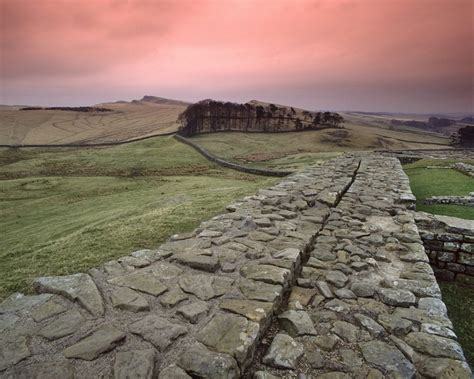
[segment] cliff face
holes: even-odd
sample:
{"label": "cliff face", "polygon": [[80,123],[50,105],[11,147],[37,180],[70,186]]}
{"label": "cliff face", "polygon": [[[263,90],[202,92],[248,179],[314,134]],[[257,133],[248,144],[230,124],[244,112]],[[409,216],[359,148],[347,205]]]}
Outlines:
{"label": "cliff face", "polygon": [[284,107],[271,104],[263,105],[252,103],[241,104],[220,102],[211,100],[205,100],[189,106],[180,116],[181,126],[178,133],[184,136],[189,136],[197,134],[224,131],[259,132],[281,132],[314,129],[321,129],[327,127],[338,127],[343,121],[343,117],[336,113],[326,112],[313,112],[297,110],[291,107]]}

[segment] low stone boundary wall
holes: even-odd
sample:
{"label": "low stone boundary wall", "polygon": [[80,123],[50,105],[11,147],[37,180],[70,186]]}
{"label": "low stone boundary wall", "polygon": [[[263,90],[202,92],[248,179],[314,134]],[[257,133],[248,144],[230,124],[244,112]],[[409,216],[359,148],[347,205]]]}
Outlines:
{"label": "low stone boundary wall", "polygon": [[[432,159],[457,159],[461,160],[470,159],[474,159],[474,148],[450,148],[448,149],[418,149],[396,150],[378,150],[375,152],[387,156],[396,157],[402,160],[402,164],[414,162],[414,161],[425,158]],[[407,161],[403,161],[406,157]]]}
{"label": "low stone boundary wall", "polygon": [[447,375],[462,379],[471,375],[454,332],[413,218],[414,197],[398,159],[369,155],[346,155],[289,176],[276,185],[228,206],[227,212],[204,222],[190,234],[176,235],[155,250],[140,250],[85,273],[63,276],[38,278],[32,283],[37,295],[14,294],[0,304],[0,378],[57,378],[136,377],[168,379],[175,378],[303,377],[326,378],[440,377]]}
{"label": "low stone boundary wall", "polygon": [[455,164],[452,167],[456,170],[462,173],[471,177],[474,177],[474,166],[472,165],[460,162]]}
{"label": "low stone boundary wall", "polygon": [[237,164],[232,162],[230,162],[215,156],[202,147],[196,144],[188,139],[176,134],[175,138],[184,143],[192,147],[204,156],[211,161],[216,163],[224,167],[252,174],[267,176],[280,177],[288,176],[294,172],[292,171],[279,171],[268,169],[258,168],[254,168]]}
{"label": "low stone boundary wall", "polygon": [[417,212],[415,218],[418,229],[435,274],[439,279],[449,281],[457,281],[474,285],[474,221],[445,216],[433,215],[422,212]]}
{"label": "low stone boundary wall", "polygon": [[424,200],[424,203],[429,205],[436,204],[448,204],[474,207],[474,191],[467,196],[433,196]]}

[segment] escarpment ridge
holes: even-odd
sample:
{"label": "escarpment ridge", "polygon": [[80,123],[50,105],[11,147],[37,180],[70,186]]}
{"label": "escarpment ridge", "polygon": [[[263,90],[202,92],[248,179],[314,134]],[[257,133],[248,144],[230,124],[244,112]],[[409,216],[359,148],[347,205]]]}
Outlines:
{"label": "escarpment ridge", "polygon": [[210,100],[204,100],[189,106],[179,117],[180,126],[177,133],[184,136],[191,136],[196,134],[223,131],[262,132],[281,132],[322,129],[330,127],[340,127],[344,120],[338,113],[326,112],[311,112],[290,107],[261,103],[253,101],[243,104]]}
{"label": "escarpment ridge", "polygon": [[140,250],[85,273],[36,279],[32,285],[39,295],[14,294],[0,305],[0,378],[34,377],[39,373],[51,377],[128,377],[140,374],[144,377],[181,378],[295,377],[300,374],[316,378],[444,377],[470,378],[471,372],[456,338],[414,219],[414,199],[406,176],[396,158],[372,154],[346,155],[288,176],[276,185],[227,207],[227,212],[204,222],[190,234],[176,235],[155,250]]}

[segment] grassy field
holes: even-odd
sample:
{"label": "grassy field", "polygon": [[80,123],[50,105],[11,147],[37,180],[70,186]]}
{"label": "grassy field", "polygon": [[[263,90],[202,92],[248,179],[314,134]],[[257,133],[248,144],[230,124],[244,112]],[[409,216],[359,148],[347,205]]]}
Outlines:
{"label": "grassy field", "polygon": [[[439,160],[423,159],[411,164],[405,165],[404,168],[410,179],[411,188],[417,199],[417,210],[443,215],[458,217],[466,219],[474,219],[474,210],[472,207],[451,205],[427,205],[423,204],[423,200],[431,196],[452,195],[466,195],[474,190],[474,179],[452,169],[440,168],[447,167],[451,164],[457,162],[453,160]],[[474,161],[464,160],[464,162],[474,164]],[[434,167],[440,165],[439,169],[425,167]]]}
{"label": "grassy field", "polygon": [[31,280],[40,275],[58,275],[87,270],[111,259],[125,255],[136,249],[155,247],[172,234],[193,229],[201,221],[221,212],[224,206],[241,197],[255,192],[259,188],[270,185],[275,179],[252,176],[221,168],[209,162],[191,148],[169,137],[158,137],[148,140],[111,148],[91,149],[0,149],[0,227],[2,234],[0,245],[0,299],[14,291],[28,291]]}
{"label": "grassy field", "polygon": [[112,112],[84,112],[49,110],[38,110],[20,111],[18,107],[6,107],[0,108],[0,144],[55,144],[111,142],[128,140],[133,138],[176,131],[177,127],[176,121],[179,114],[187,107],[183,104],[170,102],[159,103],[140,101],[139,102],[107,103],[99,105],[112,110]]}
{"label": "grassy field", "polygon": [[448,140],[431,134],[393,131],[382,127],[368,126],[349,122],[344,125],[345,129],[328,129],[317,131],[308,131],[292,133],[267,134],[261,133],[241,133],[227,132],[199,135],[192,137],[192,140],[218,156],[233,161],[261,167],[280,168],[297,168],[316,159],[324,159],[345,151],[352,151],[382,149],[446,148]]}
{"label": "grassy field", "polygon": [[453,323],[454,329],[463,348],[463,350],[467,360],[471,367],[474,367],[474,324],[472,321],[474,317],[474,288],[461,285],[457,283],[445,282],[439,282],[442,293],[442,297],[448,309],[448,313],[449,317]]}

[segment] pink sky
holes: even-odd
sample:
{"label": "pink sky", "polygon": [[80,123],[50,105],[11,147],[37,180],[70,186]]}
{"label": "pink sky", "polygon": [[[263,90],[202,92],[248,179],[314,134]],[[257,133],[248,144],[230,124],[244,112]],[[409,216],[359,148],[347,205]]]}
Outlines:
{"label": "pink sky", "polygon": [[473,111],[473,1],[467,0],[192,0],[158,1],[89,0],[0,0],[1,85],[0,104],[85,105],[99,102],[139,98],[146,94],[192,101],[209,98],[237,101],[257,99],[312,109],[428,112]]}

